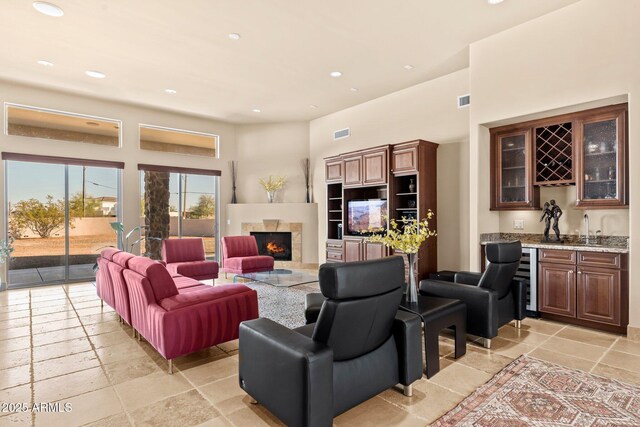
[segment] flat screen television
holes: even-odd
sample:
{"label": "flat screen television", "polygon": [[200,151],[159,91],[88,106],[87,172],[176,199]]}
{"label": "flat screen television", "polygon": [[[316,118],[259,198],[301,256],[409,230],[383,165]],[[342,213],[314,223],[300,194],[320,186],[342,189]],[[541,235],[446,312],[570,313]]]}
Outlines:
{"label": "flat screen television", "polygon": [[365,233],[369,233],[370,228],[386,228],[386,223],[383,217],[387,215],[387,199],[370,199],[368,200],[349,200],[347,204],[348,212],[347,232],[352,235],[357,235]]}

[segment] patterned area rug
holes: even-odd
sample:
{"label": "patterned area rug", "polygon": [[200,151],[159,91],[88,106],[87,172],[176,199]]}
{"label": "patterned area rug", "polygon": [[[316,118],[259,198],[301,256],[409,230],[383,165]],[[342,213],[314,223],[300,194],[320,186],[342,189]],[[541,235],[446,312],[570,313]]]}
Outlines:
{"label": "patterned area rug", "polygon": [[308,290],[303,288],[289,287],[275,287],[271,285],[258,282],[249,282],[244,285],[256,290],[258,294],[259,316],[268,318],[289,328],[296,328],[305,324],[304,315],[304,306],[305,296]]}
{"label": "patterned area rug", "polygon": [[489,426],[494,427],[547,426],[640,426],[640,387],[596,376],[589,373],[560,366],[525,356],[521,356],[506,367],[487,383],[474,392],[455,408],[434,423],[433,426]]}

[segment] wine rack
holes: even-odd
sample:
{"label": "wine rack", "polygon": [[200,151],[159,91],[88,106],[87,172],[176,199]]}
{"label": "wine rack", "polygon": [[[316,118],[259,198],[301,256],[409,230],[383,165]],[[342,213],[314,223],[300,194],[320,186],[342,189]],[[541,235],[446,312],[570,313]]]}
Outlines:
{"label": "wine rack", "polygon": [[573,129],[572,122],[568,122],[535,128],[535,185],[542,185],[546,186],[559,185],[569,185],[575,183],[573,172]]}

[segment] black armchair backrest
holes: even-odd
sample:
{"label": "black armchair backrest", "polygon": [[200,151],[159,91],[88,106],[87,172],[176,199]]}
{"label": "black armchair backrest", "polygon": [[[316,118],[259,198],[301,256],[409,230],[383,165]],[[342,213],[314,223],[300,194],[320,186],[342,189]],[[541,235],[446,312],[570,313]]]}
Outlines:
{"label": "black armchair backrest", "polygon": [[312,337],[316,341],[324,343],[331,347],[336,361],[351,359],[365,354],[377,348],[391,336],[393,323],[402,295],[402,285],[404,281],[404,263],[401,257],[394,256],[371,261],[323,264],[319,271],[319,281],[322,294],[327,298],[322,307]]}
{"label": "black armchair backrest", "polygon": [[478,284],[479,287],[493,289],[498,293],[498,298],[502,298],[508,294],[511,288],[511,284],[520,263],[522,248],[520,240],[506,243],[491,243],[486,245],[486,254],[489,264],[486,269]]}

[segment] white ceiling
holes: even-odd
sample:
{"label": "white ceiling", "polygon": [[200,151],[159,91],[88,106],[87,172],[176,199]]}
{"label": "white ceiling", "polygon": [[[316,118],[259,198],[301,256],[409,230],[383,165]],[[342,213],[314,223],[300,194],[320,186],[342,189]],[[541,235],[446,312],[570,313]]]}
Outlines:
{"label": "white ceiling", "polygon": [[[168,0],[49,0],[64,9],[64,17],[46,17],[35,10],[30,0],[4,0],[0,10],[0,39],[4,41],[0,61],[0,78],[64,90],[87,95],[207,116],[238,123],[310,120],[468,66],[468,47],[470,43],[573,3],[579,0],[507,0],[496,6],[489,5],[486,0]],[[101,80],[86,77],[84,70],[100,70],[108,75]],[[42,59],[53,62],[55,67],[45,67],[35,62]],[[328,73],[335,70],[343,72],[342,78],[331,78]],[[228,38],[228,33],[239,33],[242,37],[238,42]],[[177,89],[177,95],[164,93],[165,88]],[[407,63],[415,67],[410,70],[403,69]],[[252,112],[253,107],[261,109],[261,113]]]}

